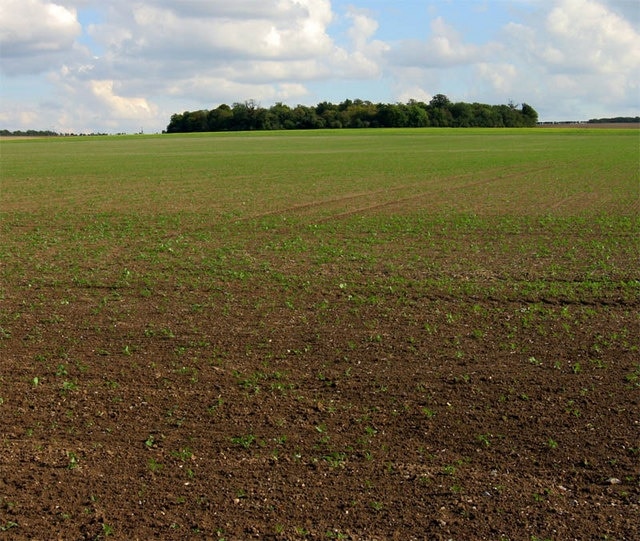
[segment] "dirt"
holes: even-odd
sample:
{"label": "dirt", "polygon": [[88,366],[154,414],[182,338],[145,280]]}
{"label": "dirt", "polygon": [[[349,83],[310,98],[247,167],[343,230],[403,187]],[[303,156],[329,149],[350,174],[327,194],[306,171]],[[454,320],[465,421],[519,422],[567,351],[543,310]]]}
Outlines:
{"label": "dirt", "polygon": [[[4,291],[0,375],[0,539],[380,539],[581,539],[631,540],[640,537],[640,369],[637,346],[639,300],[621,294],[582,296],[579,300],[522,293],[478,295],[429,286],[425,268],[390,269],[383,262],[365,267],[347,258],[329,261],[305,272],[305,261],[287,253],[268,262],[280,272],[186,280],[178,262],[166,279],[145,284],[143,263],[130,261],[122,280],[78,282],[54,269],[48,278],[45,257],[40,277],[23,274]],[[457,283],[486,281],[488,287],[510,272],[487,256],[485,273],[451,274]],[[521,273],[538,273],[531,262],[515,262]],[[119,274],[123,260],[116,247],[110,257]]]}

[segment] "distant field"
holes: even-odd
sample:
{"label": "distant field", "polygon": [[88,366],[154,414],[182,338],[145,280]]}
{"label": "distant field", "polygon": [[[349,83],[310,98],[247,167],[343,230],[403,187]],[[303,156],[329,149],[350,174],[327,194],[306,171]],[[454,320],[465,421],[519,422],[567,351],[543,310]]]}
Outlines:
{"label": "distant field", "polygon": [[551,125],[547,124],[543,125],[544,128],[554,128],[554,127],[566,129],[571,128],[596,129],[633,129],[637,130],[640,129],[640,123],[634,122],[617,123],[611,122],[603,123],[595,122],[597,123],[577,122],[575,123],[560,123]]}
{"label": "distant field", "polygon": [[0,530],[15,538],[120,539],[450,539],[634,539],[640,537],[640,439],[637,414],[640,407],[640,205],[639,132],[633,129],[550,128],[505,130],[440,129],[279,132],[0,140]]}
{"label": "distant field", "polygon": [[199,212],[247,218],[269,212],[284,212],[296,216],[296,205],[317,205],[317,214],[324,217],[373,205],[392,205],[387,211],[395,213],[400,205],[407,211],[468,212],[481,215],[510,212],[534,214],[600,211],[633,212],[637,207],[638,180],[637,163],[638,131],[583,131],[552,128],[527,130],[401,130],[277,133],[183,135],[5,141],[2,146],[3,164],[3,210],[47,211],[71,209],[75,212]]}

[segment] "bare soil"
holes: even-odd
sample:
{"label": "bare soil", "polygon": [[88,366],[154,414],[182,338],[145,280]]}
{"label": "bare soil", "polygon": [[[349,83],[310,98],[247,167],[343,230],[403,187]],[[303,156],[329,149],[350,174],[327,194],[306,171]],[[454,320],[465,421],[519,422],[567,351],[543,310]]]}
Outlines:
{"label": "bare soil", "polygon": [[540,127],[576,128],[603,129],[640,129],[640,123],[635,122],[613,123],[615,122],[599,123],[577,122],[559,122],[555,123],[541,124]]}
{"label": "bare soil", "polygon": [[[427,268],[390,268],[383,262],[366,265],[346,257],[311,266],[303,255],[275,254],[262,276],[259,262],[248,276],[204,277],[187,281],[179,261],[168,269],[167,279],[144,283],[144,263],[126,259],[126,245],[114,246],[101,276],[119,276],[121,280],[77,282],[67,273],[49,269],[44,250],[40,275],[18,274],[2,301],[3,317],[0,356],[0,539],[353,539],[514,539],[638,539],[640,535],[640,388],[638,299],[611,290],[571,299],[518,291],[516,277],[551,276],[547,266],[536,270],[534,261],[511,261],[519,276],[487,252],[483,271],[451,273],[457,284],[487,282],[487,295],[428,286]],[[512,295],[491,294],[491,284],[513,279]],[[443,258],[441,268],[464,269],[463,261]]]}

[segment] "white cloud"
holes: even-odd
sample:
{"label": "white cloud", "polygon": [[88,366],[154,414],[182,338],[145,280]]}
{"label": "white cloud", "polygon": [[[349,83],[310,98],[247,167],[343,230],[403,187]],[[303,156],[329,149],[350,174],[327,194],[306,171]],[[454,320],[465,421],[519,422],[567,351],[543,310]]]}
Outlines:
{"label": "white cloud", "polygon": [[10,74],[23,73],[32,73],[45,70],[50,66],[53,59],[73,50],[75,40],[82,33],[75,9],[69,9],[55,3],[42,0],[4,0],[0,5],[0,49],[2,53],[2,70]]}
{"label": "white cloud", "polygon": [[357,50],[366,49],[368,40],[374,35],[378,28],[378,22],[371,17],[367,11],[363,10],[359,10],[353,7],[349,7],[348,16],[352,21],[354,23],[347,33],[352,40]]}
{"label": "white cloud", "polygon": [[[236,0],[231,6],[226,2],[139,2],[134,4],[122,3],[116,13],[112,7],[107,23],[92,28],[92,36],[109,51],[134,54],[147,59],[161,58],[168,62],[175,61],[184,61],[194,58],[216,62],[244,59],[298,59],[330,52],[333,42],[325,30],[332,17],[330,2],[323,0],[285,0],[260,3],[244,0]],[[270,10],[264,8],[269,5],[274,8]]]}
{"label": "white cloud", "polygon": [[601,4],[591,0],[562,0],[548,15],[546,21],[547,36],[553,45],[546,49],[551,52],[545,59],[549,67],[564,70],[591,72],[595,71],[603,74],[614,73],[622,69],[635,69],[640,67],[640,37],[637,31],[624,19]]}
{"label": "white cloud", "polygon": [[114,92],[114,81],[110,80],[103,80],[101,81],[91,81],[90,86],[93,95],[101,102],[106,105],[111,116],[118,118],[142,120],[147,120],[153,117],[156,112],[155,108],[148,103],[146,99],[137,97],[125,97],[118,95]]}
{"label": "white cloud", "polygon": [[487,82],[490,86],[494,94],[496,93],[503,96],[512,94],[517,86],[521,76],[520,72],[514,65],[507,63],[483,63],[478,64],[476,68],[476,73],[479,80]]}
{"label": "white cloud", "polygon": [[426,41],[414,39],[401,41],[395,44],[389,56],[391,64],[401,66],[412,66],[426,69],[431,68],[444,68],[474,63],[485,60],[499,48],[498,44],[492,43],[480,45],[465,43],[462,35],[451,26],[440,16],[431,21],[431,35]]}
{"label": "white cloud", "polygon": [[417,86],[412,86],[399,90],[397,97],[397,101],[405,103],[412,99],[426,103],[430,102],[433,96],[433,95],[427,92],[423,89]]}
{"label": "white cloud", "polygon": [[[265,102],[298,98],[309,94],[305,83],[332,77],[336,73],[348,76],[365,76],[373,69],[364,52],[347,51],[337,47],[327,30],[334,17],[330,0],[234,0],[183,1],[115,0],[105,3],[89,0],[59,0],[61,6],[42,0],[5,0],[2,22],[3,56],[9,47],[18,60],[13,66],[5,57],[2,65],[7,72],[34,70],[47,71],[56,92],[50,98],[70,115],[62,121],[59,116],[48,121],[52,124],[75,124],[80,129],[87,121],[136,126],[143,120],[153,119],[154,129],[165,127],[170,114],[164,113],[173,101],[178,109],[190,107],[210,107],[223,101],[230,102],[253,98]],[[98,54],[91,55],[89,45],[79,45],[81,33],[76,9],[90,7],[100,14],[84,28]],[[66,53],[53,63],[46,51]],[[53,114],[40,106],[44,116]]]}
{"label": "white cloud", "polygon": [[[538,109],[542,119],[584,119],[596,116],[637,115],[640,108],[640,89],[637,75],[640,71],[640,37],[637,26],[624,14],[630,3],[613,0],[551,0],[547,2],[531,2],[521,18],[506,25],[492,40],[479,45],[466,43],[462,35],[442,18],[432,19],[430,35],[424,40],[406,40],[395,44],[389,55],[390,68],[399,82],[395,94],[401,97],[408,95],[407,89],[423,89],[427,93],[445,92],[455,100],[482,101],[492,103],[505,103],[509,100],[528,102]],[[450,94],[451,87],[457,91]]]}
{"label": "white cloud", "polygon": [[383,67],[383,55],[388,52],[390,48],[388,44],[382,41],[373,39],[380,24],[370,15],[369,11],[350,7],[347,13],[347,17],[352,24],[347,33],[351,41],[353,52],[349,53],[339,48],[334,56],[336,67],[342,66],[342,73],[348,76],[362,78],[374,78],[381,75]]}
{"label": "white cloud", "polygon": [[326,6],[330,6],[330,2],[313,0],[264,0],[256,1],[238,0],[231,2],[227,0],[181,0],[177,2],[173,0],[155,0],[154,5],[174,11],[177,15],[189,14],[191,18],[211,17],[244,20],[249,18],[254,19],[270,19],[290,16],[294,17],[317,6],[326,10]]}
{"label": "white cloud", "polygon": [[[525,24],[511,24],[506,27],[507,52],[505,56],[508,62],[518,67],[517,77],[512,78],[512,88],[518,88],[522,96],[533,93],[543,102],[540,107],[542,113],[553,114],[553,119],[607,116],[607,111],[615,110],[617,114],[636,114],[640,106],[637,74],[640,70],[640,34],[632,24],[605,2],[594,0],[555,0],[549,9],[539,12]],[[479,74],[484,79],[489,81],[493,78],[489,72]]]}
{"label": "white cloud", "polygon": [[350,11],[352,45],[348,50],[337,45],[327,30],[334,17],[329,0],[283,0],[268,2],[272,9],[251,10],[257,3],[247,0],[237,0],[233,7],[215,2],[200,6],[193,12],[185,8],[194,3],[155,2],[135,4],[133,8],[112,13],[108,22],[92,29],[92,35],[107,52],[95,65],[94,73],[75,74],[81,79],[126,79],[122,86],[130,93],[161,96],[165,91],[171,96],[205,100],[207,105],[228,98],[227,88],[239,88],[244,90],[236,99],[251,97],[265,101],[273,95],[282,95],[283,84],[296,89],[295,95],[307,95],[308,89],[302,90],[305,83],[336,77],[349,78],[369,78],[380,74],[379,58],[386,44],[371,39],[377,26],[376,22],[364,13]]}
{"label": "white cloud", "polygon": [[[231,104],[235,102],[240,102],[251,99],[255,99],[259,102],[268,102],[283,101],[300,98],[308,94],[307,88],[302,84],[285,82],[274,84],[270,81],[259,84],[254,82],[246,83],[223,77],[213,77],[201,75],[186,80],[182,80],[166,88],[167,94],[181,99],[185,92],[183,87],[187,85],[191,90],[191,95],[196,96],[201,108],[211,108],[215,105],[221,103]],[[215,102],[210,99],[212,88],[217,93]]]}

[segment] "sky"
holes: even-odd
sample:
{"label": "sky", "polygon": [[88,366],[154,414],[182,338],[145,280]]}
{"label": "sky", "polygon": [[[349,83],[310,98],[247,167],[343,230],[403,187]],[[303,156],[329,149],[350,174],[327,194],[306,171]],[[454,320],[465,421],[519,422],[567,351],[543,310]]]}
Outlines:
{"label": "sky", "polygon": [[528,104],[538,111],[541,121],[584,120],[603,117],[640,115],[640,2],[633,0],[96,0],[0,0],[0,129],[19,130],[35,129],[69,133],[153,133],[165,130],[172,114],[253,100],[265,108],[279,102],[293,106],[358,99],[387,103],[406,102],[412,99],[428,102],[434,94],[446,94],[451,101]]}

